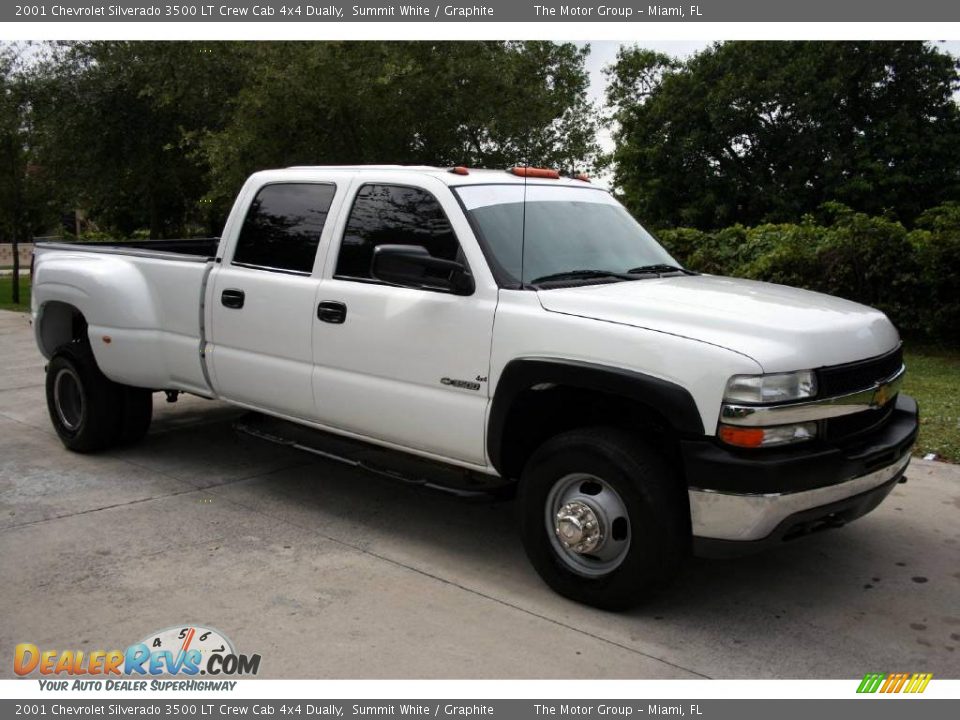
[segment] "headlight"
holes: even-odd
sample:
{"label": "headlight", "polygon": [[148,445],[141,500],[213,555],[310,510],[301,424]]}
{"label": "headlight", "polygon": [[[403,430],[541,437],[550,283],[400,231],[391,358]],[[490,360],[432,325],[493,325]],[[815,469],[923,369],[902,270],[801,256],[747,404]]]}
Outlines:
{"label": "headlight", "polygon": [[728,380],[723,401],[761,404],[782,402],[814,397],[817,389],[814,371],[807,370],[795,372],[758,375],[735,375]]}

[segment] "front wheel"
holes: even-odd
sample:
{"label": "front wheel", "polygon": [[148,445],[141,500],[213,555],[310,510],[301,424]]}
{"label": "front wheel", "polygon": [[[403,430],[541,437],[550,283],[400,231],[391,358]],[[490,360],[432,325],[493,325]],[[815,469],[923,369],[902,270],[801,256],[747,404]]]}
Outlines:
{"label": "front wheel", "polygon": [[632,435],[618,428],[590,428],[563,433],[549,440],[532,455],[523,472],[520,488],[523,542],[528,556],[541,577],[558,593],[579,602],[606,609],[624,609],[643,601],[667,585],[687,557],[690,541],[689,512],[685,489],[658,454]]}

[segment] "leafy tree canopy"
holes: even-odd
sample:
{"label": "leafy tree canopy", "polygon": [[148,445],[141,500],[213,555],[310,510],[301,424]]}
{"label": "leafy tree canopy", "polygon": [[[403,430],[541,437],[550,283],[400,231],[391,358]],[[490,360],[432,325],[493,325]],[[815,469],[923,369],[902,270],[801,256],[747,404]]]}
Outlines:
{"label": "leafy tree canopy", "polygon": [[583,65],[589,48],[543,42],[337,42],[329,43],[263,43],[252,48],[250,79],[231,106],[231,116],[224,129],[208,135],[202,146],[215,176],[214,197],[223,202],[253,169],[294,164],[411,163],[502,167],[522,161],[569,167],[583,164],[595,155],[595,114],[586,97],[588,78]]}
{"label": "leafy tree canopy", "polygon": [[33,117],[44,170],[58,180],[57,190],[64,208],[82,207],[104,228],[123,235],[145,227],[154,238],[192,232],[216,233],[240,184],[252,171],[295,164],[384,163],[468,164],[500,166],[523,161],[581,167],[595,155],[596,113],[586,98],[588,78],[583,64],[589,48],[543,42],[260,42],[112,42],[53,43],[32,70]]}
{"label": "leafy tree canopy", "polygon": [[[32,72],[34,118],[39,159],[45,174],[57,178],[57,193],[64,209],[82,208],[102,227],[124,235],[145,227],[153,237],[176,235],[203,225],[209,218],[200,200],[207,189],[207,168],[196,150],[199,136],[224,124],[229,101],[242,85],[242,48],[235,43],[115,42],[60,43],[47,46]],[[209,230],[219,231],[214,222]]]}
{"label": "leafy tree canopy", "polygon": [[717,44],[682,63],[638,47],[622,49],[609,73],[608,101],[613,107],[615,181],[626,203],[646,222],[657,227],[686,226],[708,229],[730,225],[796,221],[829,201],[841,202],[860,212],[890,215],[909,223],[934,204],[960,199],[960,114],[953,95],[960,87],[957,61],[922,42],[729,42]]}
{"label": "leafy tree canopy", "polygon": [[26,46],[6,45],[0,47],[0,242],[28,241],[49,217],[51,206],[47,199],[47,192],[34,160],[35,153],[32,141],[30,106],[30,85],[23,71],[23,56]]}

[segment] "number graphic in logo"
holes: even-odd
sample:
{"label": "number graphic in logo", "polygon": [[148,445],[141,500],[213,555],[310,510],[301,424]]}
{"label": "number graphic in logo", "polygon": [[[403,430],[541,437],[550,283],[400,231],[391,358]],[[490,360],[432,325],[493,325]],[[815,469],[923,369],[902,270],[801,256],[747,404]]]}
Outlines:
{"label": "number graphic in logo", "polygon": [[171,651],[175,657],[190,650],[200,651],[202,660],[199,664],[203,666],[211,654],[236,654],[232,642],[218,630],[200,625],[190,626],[173,626],[151,634],[141,641],[153,652],[165,650]]}

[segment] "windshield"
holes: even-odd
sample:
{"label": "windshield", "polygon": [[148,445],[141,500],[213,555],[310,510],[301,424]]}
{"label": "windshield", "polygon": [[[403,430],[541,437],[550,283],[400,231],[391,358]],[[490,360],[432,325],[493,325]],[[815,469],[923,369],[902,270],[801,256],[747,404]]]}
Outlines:
{"label": "windshield", "polygon": [[[491,261],[498,276],[511,284],[526,284],[545,278],[578,271],[596,271],[620,274],[645,266],[680,266],[657,242],[609,193],[600,189],[511,184],[462,186],[455,189],[492,257]],[[605,280],[601,274],[578,278],[583,283]]]}

